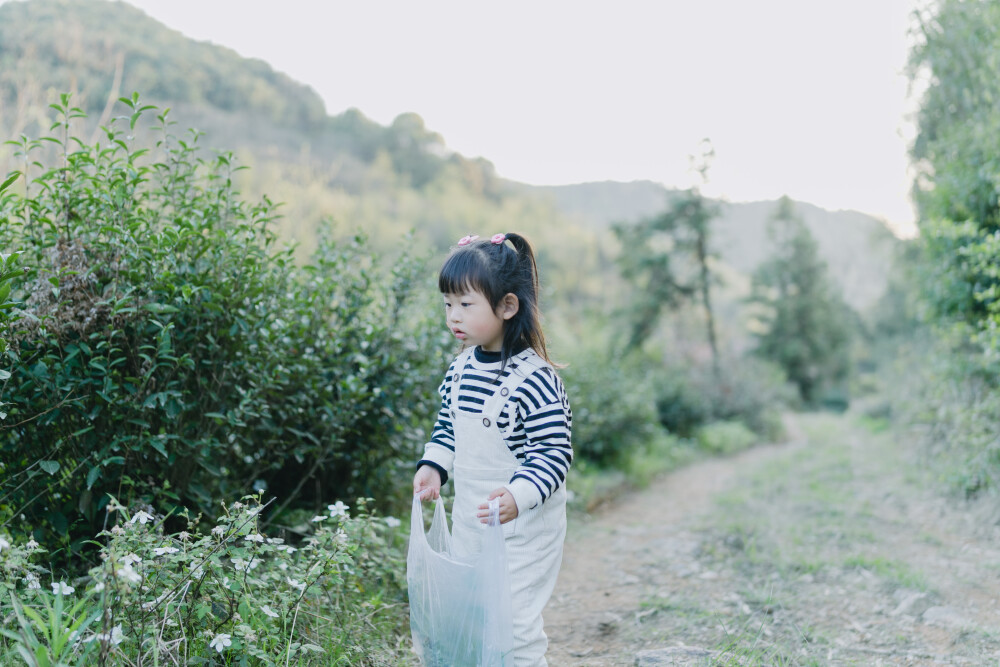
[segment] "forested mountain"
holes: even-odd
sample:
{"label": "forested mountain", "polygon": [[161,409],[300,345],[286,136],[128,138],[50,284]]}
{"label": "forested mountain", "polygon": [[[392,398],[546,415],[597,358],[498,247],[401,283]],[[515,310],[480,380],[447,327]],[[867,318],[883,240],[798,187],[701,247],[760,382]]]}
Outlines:
{"label": "forested mountain", "polygon": [[[417,113],[402,114],[389,127],[373,122],[355,109],[330,117],[316,92],[278,72],[262,61],[247,59],[226,48],[185,38],[129,4],[100,0],[30,0],[0,4],[0,134],[5,139],[25,134],[33,139],[48,131],[49,104],[65,91],[89,115],[83,125],[97,140],[97,128],[123,112],[114,101],[137,90],[144,102],[170,108],[174,134],[183,137],[188,127],[203,132],[202,146],[233,151],[240,162],[253,167],[239,176],[243,194],[250,199],[264,194],[284,204],[281,234],[310,252],[319,221],[333,218],[342,230],[363,229],[372,237],[374,246],[385,251],[414,250],[439,253],[464,233],[517,229],[539,240],[540,260],[561,303],[572,306],[607,300],[618,286],[614,258],[617,250],[608,226],[612,222],[630,222],[664,207],[668,191],[653,182],[599,183],[550,188],[526,186],[501,179],[486,159],[468,159],[449,150],[440,135],[426,128]],[[828,212],[802,203],[800,211],[819,240],[825,256],[855,307],[871,305],[883,286],[890,237],[876,220],[853,212]],[[723,216],[713,230],[715,247],[726,264],[739,273],[750,272],[767,252],[765,226],[774,202],[723,205]],[[0,147],[0,169],[17,168],[11,147]],[[412,242],[403,240],[410,229],[415,232]]]}
{"label": "forested mountain", "polygon": [[[818,242],[835,280],[843,287],[847,301],[856,308],[863,310],[873,305],[884,291],[896,239],[881,221],[864,213],[849,210],[831,211],[803,202],[795,202],[795,209]],[[596,230],[605,229],[616,223],[630,222],[657,214],[676,192],[650,181],[637,181],[626,183],[608,181],[564,186],[524,186],[526,191],[551,200],[559,211],[581,226]],[[725,263],[742,273],[750,273],[767,257],[769,250],[767,226],[778,205],[777,201],[720,202],[720,216],[713,225],[713,249]]]}

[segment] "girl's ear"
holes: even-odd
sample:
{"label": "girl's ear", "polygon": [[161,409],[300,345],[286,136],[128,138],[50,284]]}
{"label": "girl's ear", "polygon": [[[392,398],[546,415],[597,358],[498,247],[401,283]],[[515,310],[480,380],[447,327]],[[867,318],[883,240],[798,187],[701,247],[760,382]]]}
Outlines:
{"label": "girl's ear", "polygon": [[498,308],[498,313],[501,318],[505,320],[511,319],[519,311],[519,299],[514,293],[507,293],[502,299]]}

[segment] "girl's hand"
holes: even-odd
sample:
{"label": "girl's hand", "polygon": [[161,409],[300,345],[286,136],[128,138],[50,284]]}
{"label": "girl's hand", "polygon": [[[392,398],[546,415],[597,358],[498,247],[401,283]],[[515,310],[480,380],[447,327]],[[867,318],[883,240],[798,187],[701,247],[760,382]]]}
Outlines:
{"label": "girl's hand", "polygon": [[[499,515],[501,525],[507,523],[517,517],[519,512],[517,505],[511,493],[506,488],[502,487],[493,491],[488,498],[488,501],[499,497],[500,504]],[[477,517],[479,518],[481,523],[488,524],[489,514],[488,502],[478,507]]]}
{"label": "girl's hand", "polygon": [[440,472],[430,465],[422,465],[417,471],[414,478],[413,485],[415,495],[419,495],[421,500],[436,499],[440,496],[441,482]]}

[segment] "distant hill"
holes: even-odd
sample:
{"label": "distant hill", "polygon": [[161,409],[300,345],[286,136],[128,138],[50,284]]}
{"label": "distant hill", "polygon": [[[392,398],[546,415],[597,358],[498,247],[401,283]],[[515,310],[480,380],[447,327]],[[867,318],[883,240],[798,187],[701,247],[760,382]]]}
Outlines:
{"label": "distant hill", "polygon": [[[284,202],[280,233],[308,253],[321,220],[333,219],[345,230],[364,228],[376,248],[388,252],[422,252],[438,255],[464,233],[517,230],[536,238],[548,287],[570,314],[595,303],[620,304],[624,295],[613,258],[618,248],[608,228],[612,222],[630,222],[661,211],[671,193],[658,184],[608,182],[556,187],[535,187],[500,179],[488,159],[469,159],[448,149],[442,136],[428,129],[416,113],[401,114],[387,127],[374,122],[355,109],[330,117],[316,92],[260,61],[242,57],[228,48],[189,39],[128,4],[103,0],[31,0],[0,3],[0,141],[24,134],[35,139],[48,131],[52,111],[47,107],[66,91],[89,116],[83,127],[97,141],[96,128],[123,111],[114,101],[137,90],[144,101],[169,108],[179,136],[189,127],[205,133],[202,146],[235,151],[238,161],[253,168],[240,174],[238,184],[247,199],[266,194],[274,201]],[[892,238],[875,219],[853,212],[829,212],[804,203],[797,206],[819,241],[824,254],[852,304],[862,309],[874,302],[884,286]],[[747,274],[768,254],[764,229],[774,203],[725,204],[713,238],[729,274]],[[0,174],[17,167],[10,147],[0,146]]]}
{"label": "distant hill", "polygon": [[[885,290],[894,246],[899,242],[879,219],[859,212],[846,210],[829,211],[808,203],[796,202],[795,208],[819,243],[821,251],[835,280],[842,286],[848,302],[860,310],[869,309]],[[657,214],[665,208],[673,191],[651,181],[617,182],[608,181],[561,186],[523,186],[525,191],[552,202],[555,207],[578,224],[593,229],[608,229],[612,224],[634,222]],[[749,275],[768,255],[767,223],[777,206],[776,200],[743,203],[720,202],[721,213],[713,228],[712,248],[730,267]]]}
{"label": "distant hill", "polygon": [[[482,160],[462,161],[460,156],[446,154],[441,136],[427,130],[417,114],[402,114],[389,126],[381,126],[354,109],[331,117],[318,93],[259,60],[245,58],[228,48],[191,39],[167,27],[130,4],[102,0],[30,0],[0,4],[0,136],[37,135],[48,130],[51,113],[47,106],[62,93],[72,93],[72,103],[88,113],[87,127],[104,126],[119,109],[113,108],[116,100],[138,90],[144,102],[171,109],[171,117],[180,123],[179,134],[191,127],[207,135],[207,146],[248,153],[260,158],[335,167],[338,186],[357,190],[365,187],[365,169],[382,154],[392,161],[393,170],[418,186],[433,180],[448,164],[459,161],[466,170],[493,168]],[[481,174],[476,177],[479,182],[491,180]]]}

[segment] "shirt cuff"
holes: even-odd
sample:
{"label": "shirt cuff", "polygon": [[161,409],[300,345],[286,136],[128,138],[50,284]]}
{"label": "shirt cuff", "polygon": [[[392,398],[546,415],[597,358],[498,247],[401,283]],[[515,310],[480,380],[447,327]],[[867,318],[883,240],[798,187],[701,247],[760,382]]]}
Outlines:
{"label": "shirt cuff", "polygon": [[420,470],[420,466],[429,466],[437,470],[441,477],[441,485],[448,481],[448,470],[451,466],[455,458],[455,454],[451,452],[428,447],[424,452],[424,457],[417,462],[417,470]]}
{"label": "shirt cuff", "polygon": [[543,501],[542,495],[538,488],[531,481],[521,478],[515,478],[508,483],[506,487],[513,497],[517,505],[519,514],[524,511],[534,509],[540,505]]}

